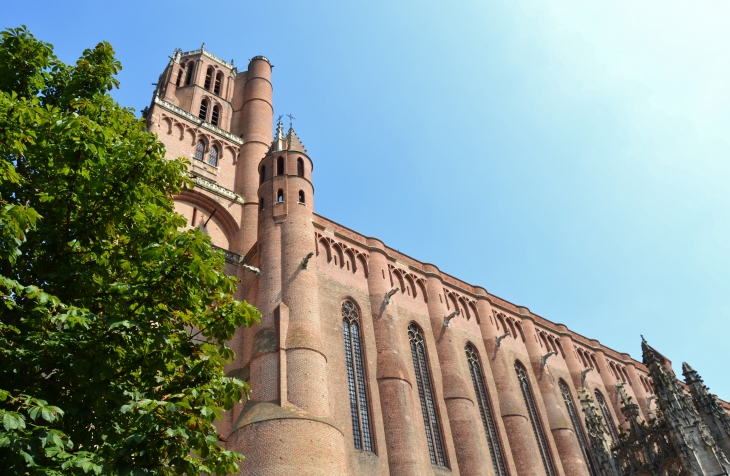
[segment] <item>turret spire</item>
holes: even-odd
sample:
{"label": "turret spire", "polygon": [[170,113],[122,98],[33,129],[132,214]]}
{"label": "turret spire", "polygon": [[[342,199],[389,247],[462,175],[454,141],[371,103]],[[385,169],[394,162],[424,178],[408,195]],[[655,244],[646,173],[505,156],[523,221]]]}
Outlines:
{"label": "turret spire", "polygon": [[730,417],[725,411],[715,396],[711,394],[701,378],[698,374],[690,365],[685,362],[682,366],[686,384],[689,388],[695,406],[714,438],[722,449],[726,456],[730,454]]}

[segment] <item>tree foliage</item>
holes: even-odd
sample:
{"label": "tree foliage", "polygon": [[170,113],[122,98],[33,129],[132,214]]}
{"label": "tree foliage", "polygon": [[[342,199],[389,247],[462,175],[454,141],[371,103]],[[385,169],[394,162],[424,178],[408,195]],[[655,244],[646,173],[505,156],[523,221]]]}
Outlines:
{"label": "tree foliage", "polygon": [[121,69],[111,46],[104,42],[84,52],[75,65],[66,65],[54,56],[52,46],[34,38],[24,27],[3,31],[0,40],[0,420],[0,466],[9,474],[224,474],[236,471],[241,455],[223,449],[213,423],[223,412],[246,395],[247,384],[224,375],[224,365],[235,356],[226,343],[238,327],[258,321],[258,311],[247,303],[234,300],[235,279],[226,275],[222,254],[211,247],[210,239],[197,229],[180,231],[186,220],[174,212],[171,196],[190,184],[185,177],[186,160],[164,160],[164,148],[129,109],[121,108],[107,92],[119,84],[114,75]]}

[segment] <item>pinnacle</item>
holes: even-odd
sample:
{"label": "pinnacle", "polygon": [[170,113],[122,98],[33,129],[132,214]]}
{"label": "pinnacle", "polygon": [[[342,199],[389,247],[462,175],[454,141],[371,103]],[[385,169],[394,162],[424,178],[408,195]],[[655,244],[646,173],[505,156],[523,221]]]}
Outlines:
{"label": "pinnacle", "polygon": [[290,126],[286,137],[288,144],[287,149],[293,151],[299,151],[305,153],[307,152],[301,141],[298,137],[293,128]]}

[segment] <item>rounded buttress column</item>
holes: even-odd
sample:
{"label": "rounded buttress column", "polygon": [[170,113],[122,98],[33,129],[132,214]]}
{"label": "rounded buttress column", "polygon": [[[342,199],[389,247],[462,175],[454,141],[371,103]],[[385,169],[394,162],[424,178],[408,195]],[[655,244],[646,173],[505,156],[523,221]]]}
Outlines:
{"label": "rounded buttress column", "polygon": [[437,297],[442,292],[443,284],[439,276],[439,270],[435,266],[427,264],[423,266],[427,274],[428,310],[441,370],[443,384],[443,393],[459,470],[461,475],[493,475],[494,471],[487,450],[487,442],[480,416],[467,382],[470,376],[465,374],[468,368],[465,357],[460,358],[465,350],[458,347],[451,327],[444,327],[444,318],[455,310],[449,310]]}
{"label": "rounded buttress column", "polygon": [[649,414],[648,401],[648,397],[640,381],[639,376],[632,358],[629,354],[622,354],[625,360],[626,369],[630,379],[629,383],[637,400],[636,402],[639,406],[643,414],[644,419],[648,421]]}
{"label": "rounded buttress column", "polygon": [[511,454],[511,462],[515,469],[509,473],[521,476],[545,476],[545,472],[538,447],[515,371],[514,357],[505,347],[496,347],[497,329],[490,324],[490,316],[492,316],[492,308],[486,296],[477,296],[478,308],[481,319],[480,326],[485,347],[488,354],[485,358],[491,370],[496,388],[500,414],[506,433]]}
{"label": "rounded buttress column", "polygon": [[521,314],[526,337],[526,346],[537,382],[547,418],[547,422],[550,428],[550,435],[546,435],[549,441],[551,435],[557,452],[555,459],[556,471],[562,471],[565,475],[590,476],[570,419],[564,407],[562,395],[554,378],[549,372],[548,366],[542,366],[542,355],[540,347],[535,339],[536,329],[532,318],[527,311]]}
{"label": "rounded buttress column", "polygon": [[378,240],[369,238],[367,242],[370,249],[368,284],[373,323],[377,352],[377,379],[381,405],[384,415],[383,419],[390,475],[417,476],[424,474],[429,468],[424,467],[418,455],[413,417],[414,411],[413,389],[406,366],[404,354],[410,359],[410,350],[401,348],[401,341],[395,333],[402,327],[404,333],[406,326],[400,326],[396,314],[396,306],[384,302],[387,293],[391,290],[389,282],[385,277],[388,263],[384,245]]}
{"label": "rounded buttress column", "polygon": [[271,143],[273,120],[273,115],[271,73],[272,68],[267,58],[260,56],[255,56],[249,63],[244,91],[244,98],[241,127],[244,142],[241,147],[237,161],[235,184],[235,192],[240,193],[244,198],[242,225],[234,240],[232,250],[244,257],[257,241],[258,207],[257,195],[259,183],[258,167],[268,150]]}
{"label": "rounded buttress column", "polygon": [[343,433],[329,415],[327,367],[320,331],[318,284],[316,260],[310,260],[306,269],[301,265],[308,253],[314,251],[314,232],[312,223],[313,191],[311,183],[306,177],[311,177],[311,161],[305,161],[305,177],[283,173],[273,176],[274,161],[282,155],[287,162],[286,171],[296,171],[296,159],[306,155],[302,152],[280,151],[266,157],[263,164],[267,172],[257,194],[264,204],[259,214],[258,231],[258,249],[261,272],[259,287],[259,304],[262,315],[262,323],[256,334],[250,368],[253,397],[244,409],[229,440],[235,449],[246,456],[241,473],[271,476],[304,474],[323,476],[346,473],[346,465]]}

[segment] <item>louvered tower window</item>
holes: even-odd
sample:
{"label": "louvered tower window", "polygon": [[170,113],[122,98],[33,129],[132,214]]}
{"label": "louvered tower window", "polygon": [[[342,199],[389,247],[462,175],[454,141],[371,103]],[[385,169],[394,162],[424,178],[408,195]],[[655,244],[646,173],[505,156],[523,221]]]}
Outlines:
{"label": "louvered tower window", "polygon": [[209,67],[206,72],[205,80],[204,82],[204,86],[206,90],[210,90],[213,71],[215,70],[211,67]]}
{"label": "louvered tower window", "polygon": [[489,399],[485,385],[480,363],[477,353],[471,344],[468,344],[465,349],[470,369],[471,376],[474,387],[482,422],[484,427],[495,473],[498,476],[508,476],[499,442]]}
{"label": "louvered tower window", "polygon": [[222,71],[217,73],[214,85],[214,92],[216,95],[220,95],[221,85],[223,75]]}
{"label": "louvered tower window", "polygon": [[220,114],[220,109],[218,105],[215,105],[213,108],[211,118],[211,124],[215,126],[219,126],[218,125]]}
{"label": "louvered tower window", "polygon": [[529,417],[538,446],[546,474],[549,476],[556,476],[554,466],[549,452],[545,435],[541,424],[539,418],[528,377],[525,369],[520,362],[515,362],[515,367],[525,403],[527,408]]}
{"label": "louvered tower window", "polygon": [[584,457],[587,466],[591,475],[592,476],[598,476],[598,473],[594,465],[590,449],[588,445],[587,438],[580,421],[568,386],[563,380],[559,380],[559,386],[573,427]]}
{"label": "louvered tower window", "polygon": [[199,114],[199,118],[203,120],[206,120],[207,116],[207,112],[208,104],[207,100],[203,100],[200,107]]}
{"label": "louvered tower window", "polygon": [[440,466],[446,466],[446,462],[441,433],[436,414],[436,410],[428,366],[423,336],[421,331],[414,323],[408,326],[408,332],[415,371],[416,381],[418,389],[431,463]]}
{"label": "louvered tower window", "polygon": [[599,390],[595,390],[595,395],[599,408],[600,408],[609,431],[613,443],[615,444],[619,441],[619,437],[618,432],[604,398],[602,394]]}
{"label": "louvered tower window", "polygon": [[359,322],[359,313],[354,303],[347,299],[342,305],[343,329],[347,371],[354,444],[355,448],[373,452],[368,405],[367,389],[363,364],[361,338],[361,332]]}

